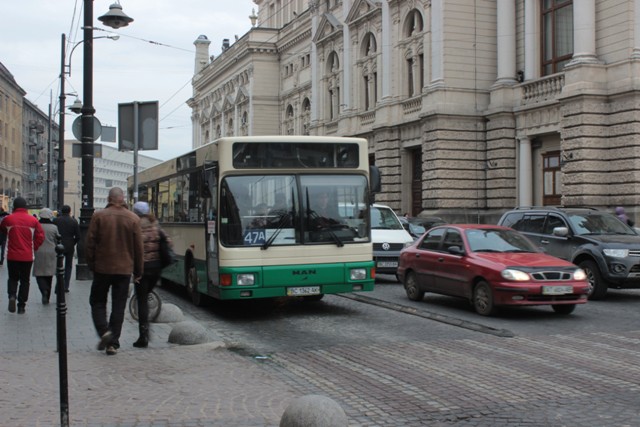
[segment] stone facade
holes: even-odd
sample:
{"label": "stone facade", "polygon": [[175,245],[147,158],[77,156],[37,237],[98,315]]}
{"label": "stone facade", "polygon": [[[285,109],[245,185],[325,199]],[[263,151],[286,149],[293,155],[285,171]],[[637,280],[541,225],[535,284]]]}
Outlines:
{"label": "stone facade", "polygon": [[26,93],[18,84],[14,77],[4,65],[0,62],[0,180],[1,204],[6,209],[10,208],[9,203],[14,198],[23,194],[22,180],[23,156],[23,100]]}
{"label": "stone facade", "polygon": [[[640,125],[637,119],[640,107],[640,0],[603,0],[557,1],[564,9],[549,12],[540,0],[349,0],[303,1],[253,0],[258,7],[257,24],[217,56],[209,56],[209,40],[203,35],[196,40],[196,60],[191,105],[194,148],[223,135],[303,134],[359,136],[369,139],[372,161],[382,170],[383,192],[375,198],[401,212],[433,214],[454,221],[495,221],[502,212],[515,206],[536,205],[590,206],[610,210],[621,204],[635,216],[640,207]],[[549,65],[545,42],[550,36],[543,25],[550,12],[556,14],[559,41],[568,53],[565,60],[558,54],[557,71]]]}

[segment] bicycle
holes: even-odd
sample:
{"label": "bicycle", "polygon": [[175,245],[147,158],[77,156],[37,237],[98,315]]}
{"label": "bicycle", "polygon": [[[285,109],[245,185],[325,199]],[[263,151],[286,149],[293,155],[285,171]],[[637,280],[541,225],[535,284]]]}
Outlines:
{"label": "bicycle", "polygon": [[[148,300],[149,314],[148,318],[149,322],[155,321],[159,315],[161,310],[162,302],[160,296],[153,290],[148,293]],[[134,292],[130,299],[129,306],[129,311],[131,315],[134,320],[138,320],[138,308],[137,293]]]}

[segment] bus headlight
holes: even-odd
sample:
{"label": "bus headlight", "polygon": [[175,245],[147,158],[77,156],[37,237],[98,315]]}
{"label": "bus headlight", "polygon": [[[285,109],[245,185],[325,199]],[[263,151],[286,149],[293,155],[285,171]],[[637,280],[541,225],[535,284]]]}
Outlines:
{"label": "bus headlight", "polygon": [[253,286],[255,283],[255,275],[252,273],[242,273],[237,275],[237,285],[240,286]]}
{"label": "bus headlight", "polygon": [[350,279],[353,280],[365,280],[367,276],[366,269],[364,268],[357,268],[355,269],[351,269],[350,272]]}

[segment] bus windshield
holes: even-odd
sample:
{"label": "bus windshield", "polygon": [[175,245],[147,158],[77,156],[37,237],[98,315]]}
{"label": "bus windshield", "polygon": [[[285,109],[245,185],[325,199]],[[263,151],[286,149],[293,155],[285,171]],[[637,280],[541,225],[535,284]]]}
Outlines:
{"label": "bus windshield", "polygon": [[[220,243],[225,246],[262,246],[265,250],[272,245],[333,244],[339,246],[355,242],[365,242],[369,240],[369,225],[367,183],[365,176],[352,174],[336,175],[295,175],[271,175],[227,176],[222,180],[220,188]],[[337,207],[346,205],[362,207],[348,212]]]}

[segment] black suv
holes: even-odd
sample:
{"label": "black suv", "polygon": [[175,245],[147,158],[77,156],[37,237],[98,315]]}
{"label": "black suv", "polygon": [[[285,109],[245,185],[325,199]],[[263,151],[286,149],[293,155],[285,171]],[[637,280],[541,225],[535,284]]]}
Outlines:
{"label": "black suv", "polygon": [[589,298],[594,300],[604,298],[608,288],[640,288],[640,237],[635,230],[622,222],[616,216],[609,213],[589,208],[552,208],[548,207],[536,208],[515,208],[505,213],[499,221],[499,225],[510,227],[523,233],[548,254],[568,260],[581,267],[586,273],[591,286]]}

